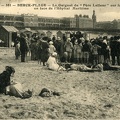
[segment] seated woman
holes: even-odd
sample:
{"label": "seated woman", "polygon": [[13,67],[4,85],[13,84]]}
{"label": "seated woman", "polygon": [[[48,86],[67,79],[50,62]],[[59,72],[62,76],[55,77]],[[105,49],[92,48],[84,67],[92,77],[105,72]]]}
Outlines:
{"label": "seated woman", "polygon": [[14,68],[10,66],[6,66],[4,71],[0,74],[0,93],[4,93],[5,92],[5,88],[10,85],[10,77],[14,75],[15,71],[15,69]]}
{"label": "seated woman", "polygon": [[56,71],[65,71],[66,69],[58,64],[57,59],[57,53],[55,52],[53,52],[51,56],[50,55],[47,61],[47,65],[48,69]]}
{"label": "seated woman", "polygon": [[28,98],[32,96],[32,92],[30,90],[26,91],[23,91],[23,89],[21,83],[16,82],[12,82],[10,78],[10,77],[14,75],[15,71],[15,69],[14,68],[10,66],[6,66],[5,68],[5,72],[4,70],[0,75],[0,93],[2,93],[8,95],[14,96],[22,98]]}

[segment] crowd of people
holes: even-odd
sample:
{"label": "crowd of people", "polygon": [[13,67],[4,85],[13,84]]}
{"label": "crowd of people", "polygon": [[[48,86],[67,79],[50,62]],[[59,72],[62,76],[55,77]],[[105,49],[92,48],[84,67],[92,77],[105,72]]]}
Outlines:
{"label": "crowd of people", "polygon": [[43,62],[43,64],[44,66],[48,59],[52,54],[52,53],[56,52],[58,57],[59,62],[73,63],[89,65],[90,64],[94,65],[106,63],[114,65],[120,65],[120,36],[112,36],[112,37],[108,39],[107,36],[94,38],[89,40],[84,38],[81,32],[76,33],[72,33],[68,38],[64,33],[62,38],[54,36],[51,38],[47,37],[42,34],[38,36],[37,34],[34,34],[28,39],[26,34],[22,33],[17,37],[15,47],[15,55],[17,60],[21,54],[21,62],[25,62],[25,58],[27,54],[31,55],[31,60],[38,60],[38,62]]}
{"label": "crowd of people", "polygon": [[[120,66],[120,36],[114,36],[109,39],[108,40],[107,36],[94,38],[89,40],[85,39],[81,33],[77,34],[71,34],[68,38],[64,33],[62,38],[53,36],[52,38],[47,37],[42,34],[39,37],[37,34],[33,34],[29,39],[26,34],[22,33],[18,36],[17,37],[15,43],[15,57],[16,61],[20,56],[21,58],[21,62],[26,62],[26,56],[29,54],[31,56],[31,60],[38,60],[38,63],[43,63],[43,66],[47,66],[49,70],[59,71],[63,71],[76,70],[83,72],[93,72],[98,71],[100,72],[104,70],[119,70],[120,68],[110,65],[116,65]],[[14,68],[10,66],[6,66],[4,71],[0,74],[0,93],[11,95],[22,98],[27,98],[31,97],[33,93],[32,91],[28,89],[28,91],[24,91],[21,84],[16,82],[11,82],[10,77],[15,74],[15,70]],[[54,91],[54,92],[49,91],[45,87],[40,94],[40,96],[45,96],[58,95],[59,97],[59,93]]]}

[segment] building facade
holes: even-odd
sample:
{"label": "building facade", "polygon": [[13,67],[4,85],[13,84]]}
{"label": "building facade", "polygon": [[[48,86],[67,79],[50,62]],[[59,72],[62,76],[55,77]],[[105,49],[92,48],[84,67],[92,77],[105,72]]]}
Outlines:
{"label": "building facade", "polygon": [[37,15],[29,14],[22,14],[21,16],[23,20],[23,24],[25,24],[22,26],[27,27],[38,27],[38,16]]}
{"label": "building facade", "polygon": [[73,17],[65,17],[61,18],[47,17],[38,16],[33,14],[23,14],[19,15],[5,14],[0,14],[0,25],[5,25],[9,26],[22,27],[26,28],[27,27],[36,27],[50,29],[50,28],[53,29],[61,29],[78,28],[93,28],[93,21],[92,19],[87,16],[89,15],[76,15]]}
{"label": "building facade", "polygon": [[97,22],[96,25],[96,29],[100,29],[111,30],[120,30],[120,20],[119,19],[117,20],[109,21],[105,21]]}
{"label": "building facade", "polygon": [[20,15],[14,15],[10,14],[12,15],[8,14],[0,14],[0,25],[14,26],[17,27],[23,27],[24,25],[24,21],[22,16]]}
{"label": "building facade", "polygon": [[96,26],[94,27],[97,29],[112,29],[112,25],[113,26],[111,21],[100,21],[102,22],[97,22]]}
{"label": "building facade", "polygon": [[91,18],[90,19],[88,15],[82,15],[84,16],[80,15],[75,15],[75,18],[74,16],[76,23],[76,28],[93,28],[93,20]]}
{"label": "building facade", "polygon": [[40,17],[39,15],[38,20],[38,27],[43,28],[60,28],[64,27],[63,23],[63,19],[59,18],[47,17]]}

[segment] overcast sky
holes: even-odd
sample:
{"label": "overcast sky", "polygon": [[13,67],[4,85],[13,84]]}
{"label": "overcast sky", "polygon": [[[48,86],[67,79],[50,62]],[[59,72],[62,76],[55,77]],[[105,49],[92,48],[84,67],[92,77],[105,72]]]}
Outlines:
{"label": "overcast sky", "polygon": [[[15,14],[24,14],[22,13],[28,14],[26,13],[36,14],[40,16],[53,17],[58,17],[56,18],[65,17],[74,17],[75,14],[89,15],[90,19],[92,17],[92,13],[94,9],[96,12],[97,21],[111,21],[115,19],[120,19],[120,0],[0,0],[0,13]],[[18,4],[46,4],[47,10],[40,10],[40,7],[35,7],[39,9],[36,10],[33,8],[35,8],[34,6],[30,7],[18,7]],[[68,10],[57,10],[53,8],[56,8],[52,6],[58,5],[56,6],[62,5],[73,5],[70,7],[68,7]],[[73,8],[76,3],[76,8],[80,8],[77,10],[73,10]],[[7,7],[6,4],[8,4],[11,3],[11,7]],[[47,9],[50,7],[53,9],[51,10]],[[63,6],[61,7],[64,8]]]}

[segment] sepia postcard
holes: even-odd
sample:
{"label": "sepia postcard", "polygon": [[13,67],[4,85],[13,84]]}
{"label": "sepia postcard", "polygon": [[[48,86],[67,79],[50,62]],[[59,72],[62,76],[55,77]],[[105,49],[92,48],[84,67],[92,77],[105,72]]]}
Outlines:
{"label": "sepia postcard", "polygon": [[60,120],[94,120],[92,119],[101,120],[120,120],[120,1],[118,0],[0,0],[0,119],[34,119],[53,120],[51,119]]}

